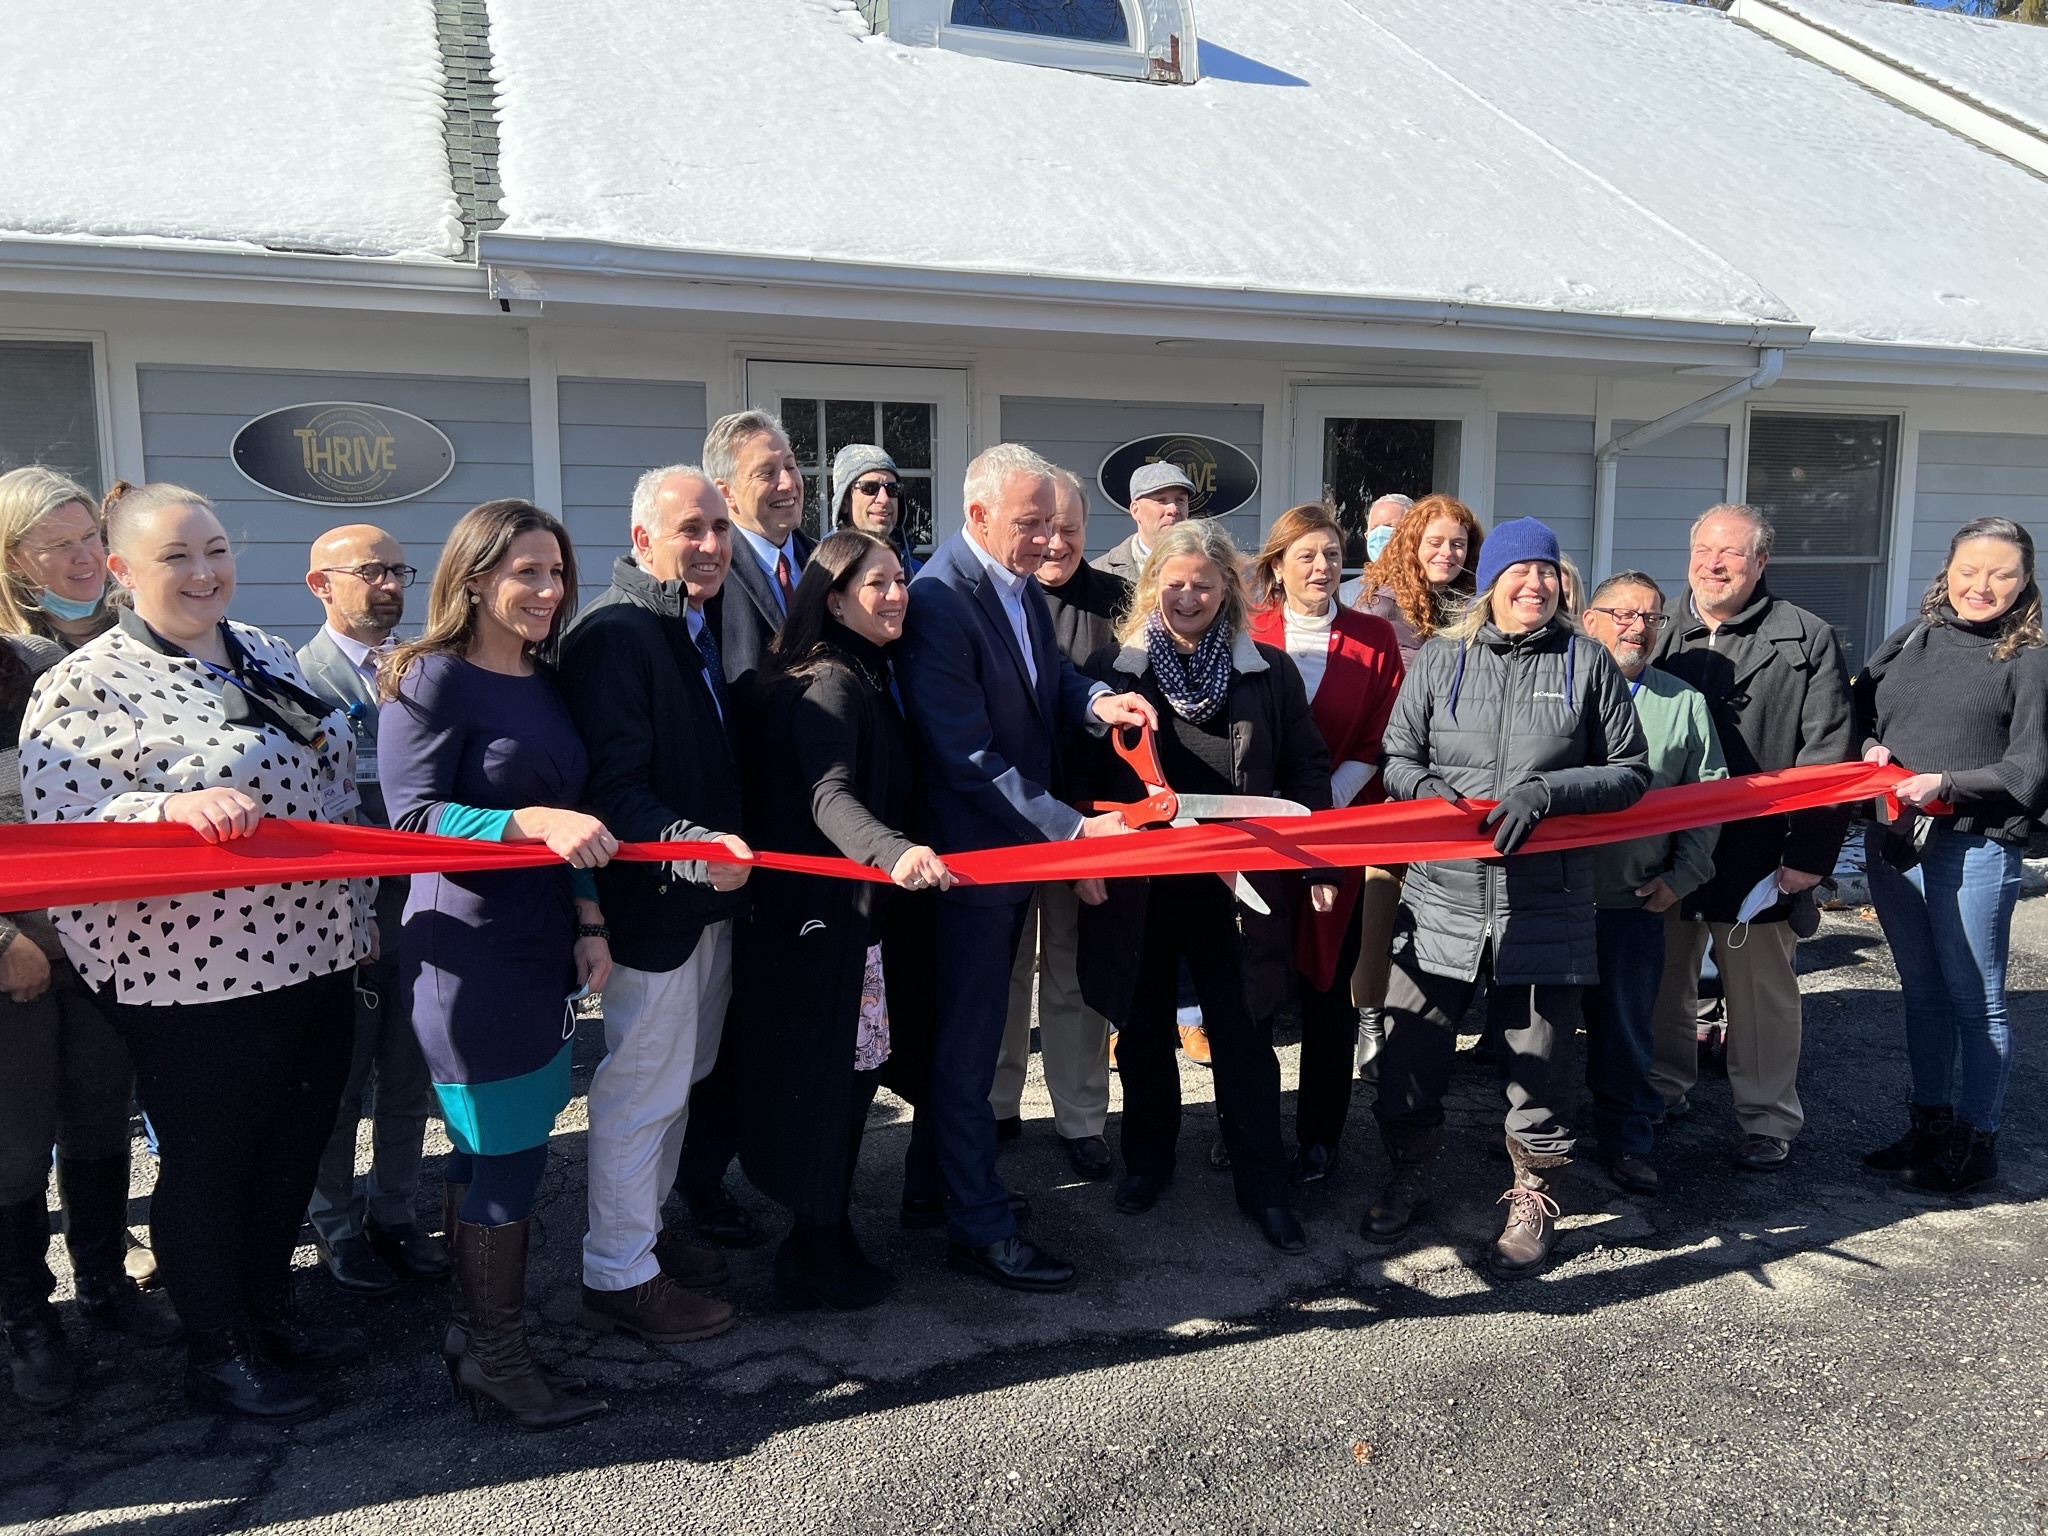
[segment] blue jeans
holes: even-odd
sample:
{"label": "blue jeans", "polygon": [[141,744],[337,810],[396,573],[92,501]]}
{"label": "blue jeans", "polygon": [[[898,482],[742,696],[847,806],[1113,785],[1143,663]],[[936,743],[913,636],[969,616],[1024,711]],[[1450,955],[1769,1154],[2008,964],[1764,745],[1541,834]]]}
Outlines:
{"label": "blue jeans", "polygon": [[1652,1148],[1654,1119],[1664,1112],[1663,1096],[1650,1080],[1655,1051],[1655,1012],[1664,969],[1665,923],[1663,915],[1637,909],[1601,909],[1596,913],[1599,984],[1585,990],[1584,1010],[1588,1037],[1587,1079],[1594,1105],[1593,1124],[1602,1157],[1646,1156]]}
{"label": "blue jeans", "polygon": [[1937,822],[1914,869],[1902,873],[1881,859],[1883,828],[1873,824],[1868,830],[1866,867],[1873,899],[1901,980],[1914,1104],[1953,1107],[1957,1116],[1979,1131],[1996,1131],[2011,1060],[2006,985],[2011,920],[2020,889],[2023,848],[1974,834],[1960,834]]}

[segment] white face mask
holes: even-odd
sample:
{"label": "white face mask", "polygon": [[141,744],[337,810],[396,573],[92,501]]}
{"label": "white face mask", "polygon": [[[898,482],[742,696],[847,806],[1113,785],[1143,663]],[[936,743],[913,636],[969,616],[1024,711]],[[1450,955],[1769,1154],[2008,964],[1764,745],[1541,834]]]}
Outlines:
{"label": "white face mask", "polygon": [[1730,948],[1740,948],[1747,936],[1746,929],[1754,918],[1781,900],[1785,894],[1779,889],[1777,871],[1774,869],[1757,882],[1745,896],[1738,910],[1735,928],[1741,931],[1739,936],[1732,933],[1729,940]]}

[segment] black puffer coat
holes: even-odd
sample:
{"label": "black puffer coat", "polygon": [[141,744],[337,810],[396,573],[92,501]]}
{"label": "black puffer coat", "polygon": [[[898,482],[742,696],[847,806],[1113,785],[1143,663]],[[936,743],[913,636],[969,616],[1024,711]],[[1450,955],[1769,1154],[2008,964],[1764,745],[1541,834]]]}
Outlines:
{"label": "black puffer coat", "polygon": [[[1603,647],[1554,619],[1542,629],[1512,638],[1487,623],[1469,643],[1438,635],[1425,643],[1409,671],[1384,738],[1384,778],[1391,797],[1412,800],[1425,777],[1439,776],[1464,797],[1494,801],[1530,779],[1541,779],[1550,792],[1549,815],[1580,814],[1624,810],[1642,796],[1651,779],[1647,751],[1626,682]],[[1464,979],[1476,978],[1487,942],[1494,945],[1493,975],[1505,984],[1585,985],[1597,981],[1594,862],[1591,848],[1410,865],[1401,898],[1415,917],[1416,960],[1427,973]]]}

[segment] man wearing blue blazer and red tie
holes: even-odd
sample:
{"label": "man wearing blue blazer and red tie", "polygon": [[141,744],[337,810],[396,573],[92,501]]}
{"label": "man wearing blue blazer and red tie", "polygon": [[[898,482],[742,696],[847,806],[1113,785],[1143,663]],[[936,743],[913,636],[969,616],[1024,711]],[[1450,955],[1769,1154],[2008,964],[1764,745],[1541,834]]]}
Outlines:
{"label": "man wearing blue blazer and red tie", "polygon": [[[1021,444],[999,444],[976,457],[965,476],[966,527],[936,551],[912,584],[897,679],[926,760],[929,841],[940,854],[1127,831],[1119,814],[1086,817],[1059,799],[1058,732],[1063,725],[1157,725],[1149,702],[1087,679],[1063,655],[1034,572],[1043,560],[1056,507],[1055,466]],[[996,1175],[996,1132],[989,1097],[1005,1028],[1010,973],[1033,887],[1021,885],[959,886],[939,895],[937,974],[938,1013],[930,1089],[914,1120],[903,1205],[907,1224],[947,1222],[949,1266],[1016,1290],[1057,1291],[1073,1284],[1074,1268],[1046,1255],[1018,1235],[1008,1192]],[[1083,899],[1102,900],[1099,881],[1083,882]]]}

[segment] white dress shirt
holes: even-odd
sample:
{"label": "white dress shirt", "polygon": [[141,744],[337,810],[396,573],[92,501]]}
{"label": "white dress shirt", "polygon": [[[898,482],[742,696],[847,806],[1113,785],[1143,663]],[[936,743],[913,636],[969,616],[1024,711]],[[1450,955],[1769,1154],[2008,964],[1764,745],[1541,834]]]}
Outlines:
{"label": "white dress shirt", "polygon": [[1011,571],[997,560],[970,535],[965,542],[994,580],[1002,606],[1020,646],[1029,679],[1035,689],[1038,679],[1038,668],[1023,599],[1024,584],[1032,578]]}
{"label": "white dress shirt", "polygon": [[735,533],[741,536],[768,577],[778,605],[786,611],[786,598],[775,575],[778,558],[787,560],[792,584],[801,575],[792,533],[779,545],[770,542],[763,536],[741,526],[736,521],[732,526]]}
{"label": "white dress shirt", "polygon": [[337,647],[353,666],[373,699],[377,696],[377,666],[392,647],[390,640],[379,646],[372,647],[334,629],[330,623],[322,626],[331,642]]}

